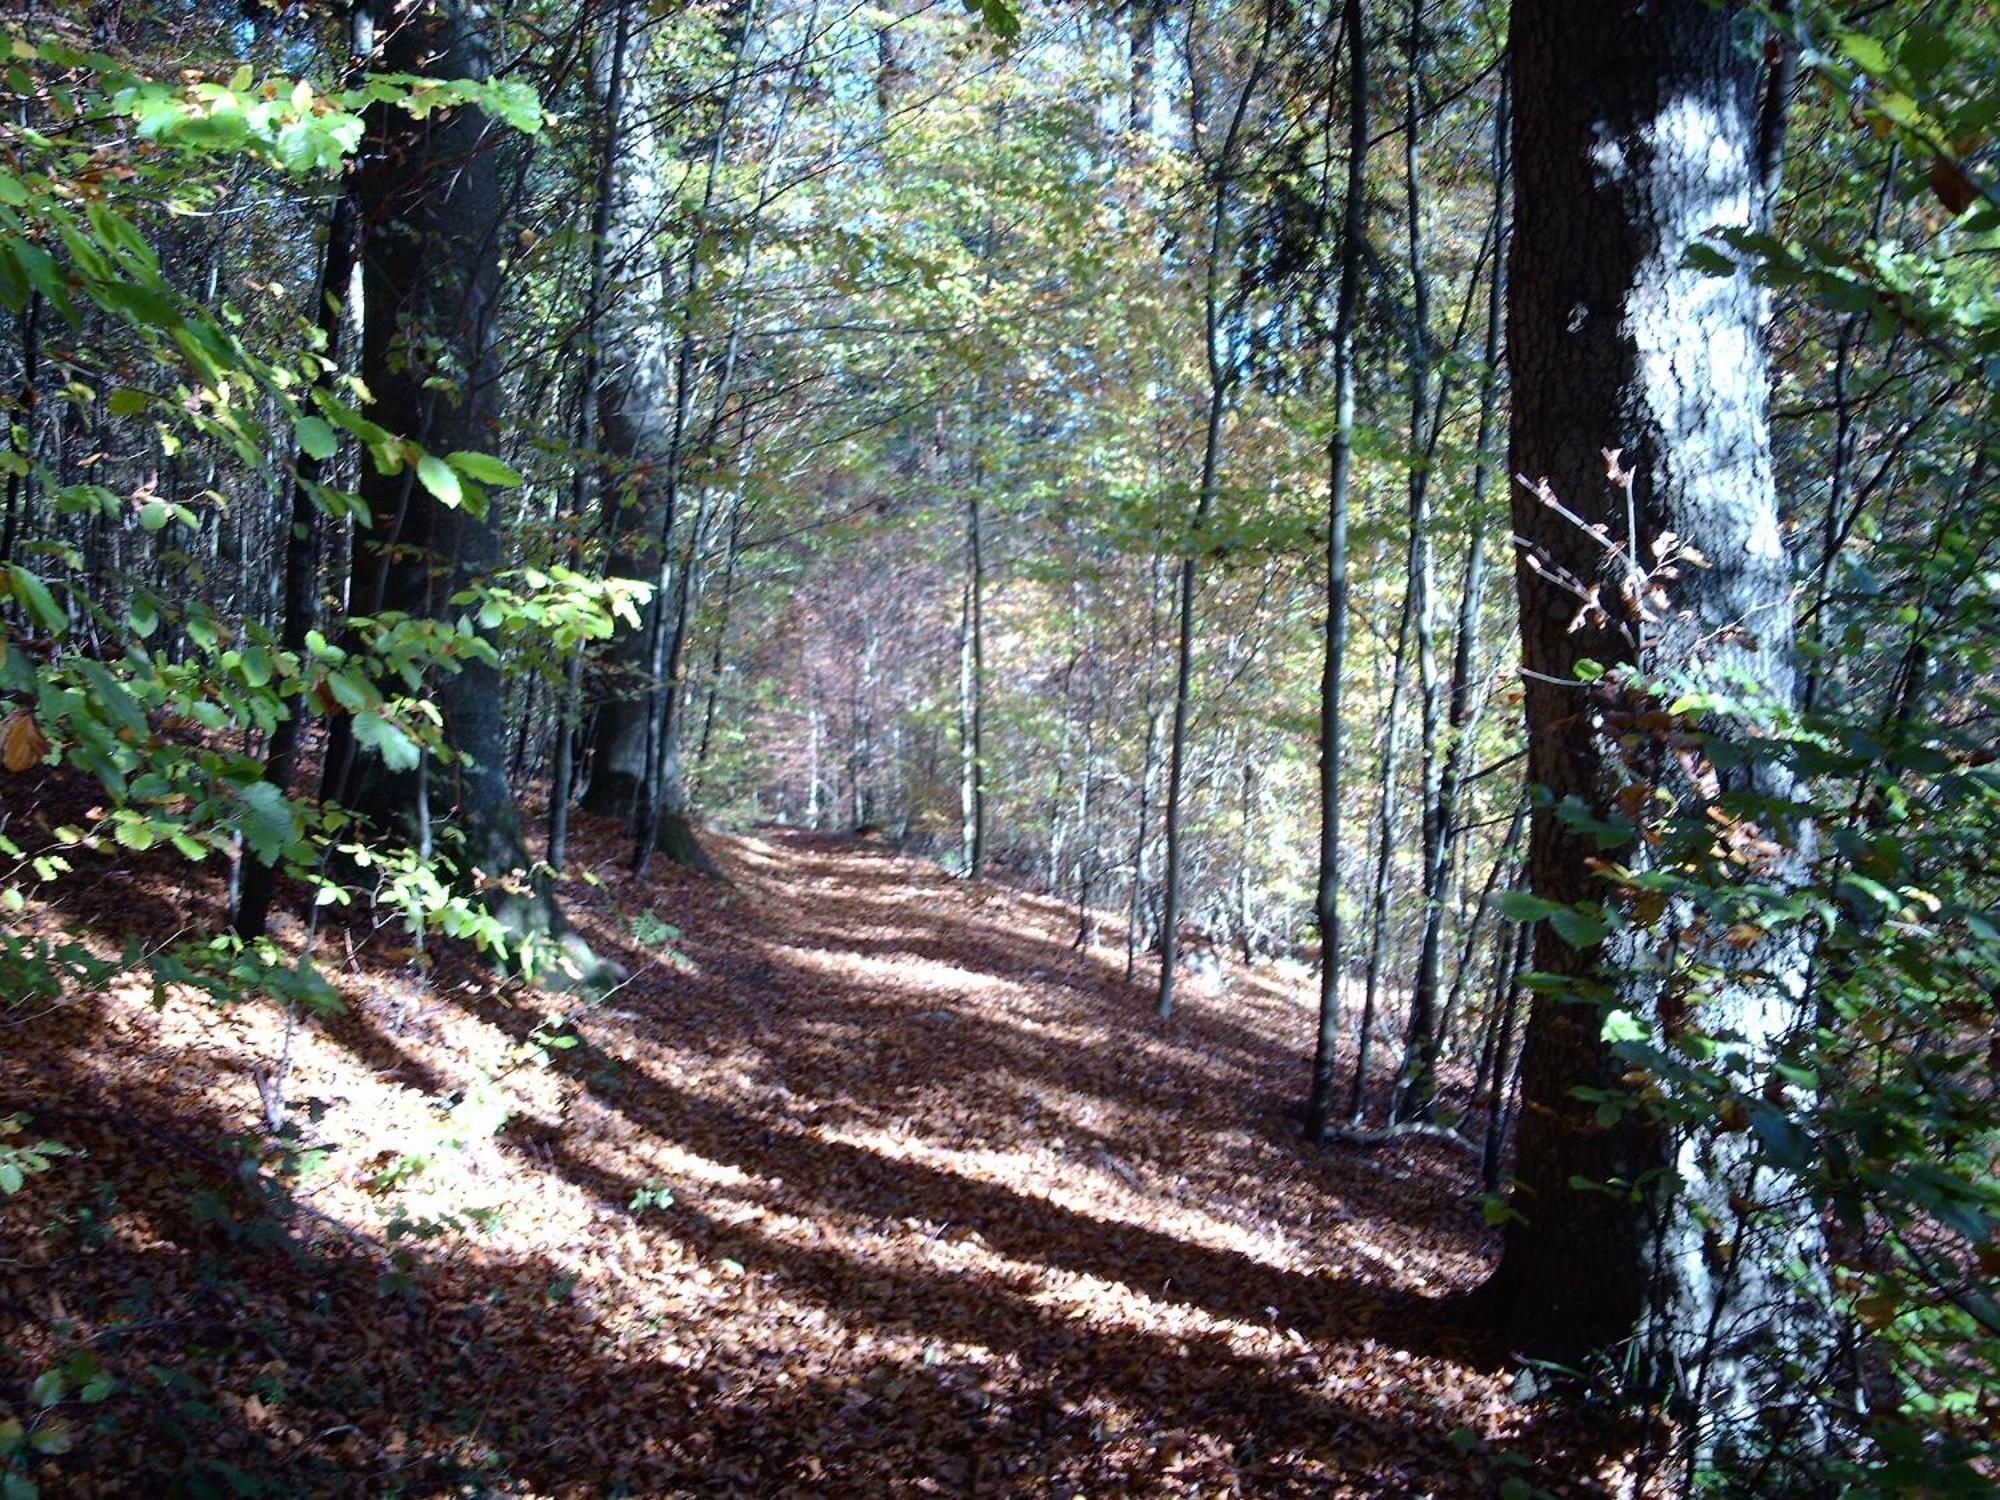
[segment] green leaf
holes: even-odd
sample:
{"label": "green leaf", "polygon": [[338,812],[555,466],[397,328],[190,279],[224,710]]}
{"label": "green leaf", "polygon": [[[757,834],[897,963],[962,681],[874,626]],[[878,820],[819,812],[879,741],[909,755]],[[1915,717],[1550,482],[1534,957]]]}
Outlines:
{"label": "green leaf", "polygon": [[1871,75],[1880,76],[1889,72],[1890,64],[1884,44],[1873,37],[1853,31],[1839,36],[1838,50],[1863,71]]}
{"label": "green leaf", "polygon": [[235,823],[245,842],[261,863],[273,865],[296,836],[297,831],[291,808],[280,790],[271,782],[257,781],[244,786],[238,791],[239,813]]}
{"label": "green leaf", "polygon": [[1727,277],[1735,275],[1739,268],[1736,262],[1713,245],[1698,242],[1688,246],[1683,255],[1683,266],[1714,277]]}
{"label": "green leaf", "polygon": [[985,29],[1004,39],[1013,39],[1020,33],[1021,23],[1018,13],[1006,0],[980,0],[979,10]]}
{"label": "green leaf", "polygon": [[1750,1126],[1762,1146],[1765,1159],[1782,1171],[1797,1172],[1806,1170],[1812,1162],[1811,1140],[1787,1114],[1767,1102],[1757,1101],[1750,1108]]}
{"label": "green leaf", "polygon": [[1511,890],[1499,893],[1492,898],[1492,905],[1499,914],[1508,920],[1524,923],[1538,921],[1564,909],[1557,903],[1546,900],[1525,891]]}
{"label": "green leaf", "polygon": [[331,458],[336,451],[337,439],[333,428],[327,421],[315,416],[300,417],[295,425],[295,434],[299,448],[311,458],[322,461]]}
{"label": "green leaf", "polygon": [[76,669],[89,686],[92,699],[108,718],[134,738],[142,741],[150,737],[151,730],[143,710],[127,690],[98,662],[80,657],[76,662]]}
{"label": "green leaf", "polygon": [[1575,908],[1559,907],[1549,913],[1549,924],[1563,940],[1574,948],[1582,949],[1591,947],[1602,941],[1608,931],[1608,926],[1600,916]]}
{"label": "green leaf", "polygon": [[1602,1027],[1601,1036],[1604,1041],[1612,1043],[1640,1041],[1647,1039],[1649,1033],[1645,1023],[1627,1009],[1613,1009],[1606,1017]]}
{"label": "green leaf", "polygon": [[518,486],[523,483],[522,475],[505,463],[484,453],[468,451],[453,451],[448,457],[449,464],[462,475],[479,483],[502,487]]}
{"label": "green leaf", "polygon": [[352,712],[359,712],[377,700],[373,686],[364,675],[352,668],[328,672],[324,679],[325,685],[338,704]]}
{"label": "green leaf", "polygon": [[364,711],[354,715],[353,732],[357,742],[377,754],[391,771],[410,771],[417,767],[421,759],[421,750],[415,741],[401,729],[373,711]]}
{"label": "green leaf", "polygon": [[62,635],[68,630],[69,618],[66,610],[58,606],[47,586],[34,574],[17,565],[9,565],[8,573],[14,597],[21,602],[33,619],[52,635]]}
{"label": "green leaf", "polygon": [[456,507],[462,504],[464,496],[458,473],[442,457],[426,453],[419,459],[417,472],[419,480],[434,497],[447,506]]}

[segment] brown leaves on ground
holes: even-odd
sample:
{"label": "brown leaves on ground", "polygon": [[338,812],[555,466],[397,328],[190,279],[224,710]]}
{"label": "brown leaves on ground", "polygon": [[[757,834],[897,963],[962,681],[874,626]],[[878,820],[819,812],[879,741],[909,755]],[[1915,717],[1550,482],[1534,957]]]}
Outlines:
{"label": "brown leaves on ground", "polygon": [[[1170,1025],[1120,979],[1120,954],[1070,949],[1073,913],[867,844],[779,832],[713,841],[728,885],[661,870],[644,890],[616,876],[615,838],[584,844],[607,884],[572,889],[570,910],[593,943],[636,971],[631,983],[592,1008],[496,981],[456,956],[423,973],[384,941],[336,931],[319,951],[355,953],[338,975],[350,1014],[297,1031],[282,1092],[302,1145],[330,1152],[270,1219],[234,1160],[259,1154],[285,1038],[269,1006],[149,1008],[136,990],[8,1022],[0,1102],[87,1153],[0,1207],[0,1398],[15,1405],[38,1369],[87,1348],[119,1377],[117,1394],[74,1415],[108,1428],[38,1474],[46,1493],[124,1493],[266,1475],[274,1493],[507,1492],[554,1495],[1174,1494],[1481,1495],[1521,1468],[1558,1493],[1597,1492],[1575,1430],[1504,1400],[1505,1371],[1472,1361],[1436,1300],[1477,1283],[1490,1252],[1458,1153],[1422,1141],[1371,1154],[1307,1151],[1291,1123],[1312,1031],[1303,997],[1261,973],[1188,998]],[[105,938],[172,929],[214,896],[82,871],[68,906],[40,913],[46,924],[93,919]],[[518,1046],[566,1004],[577,1043],[526,1066]],[[630,919],[648,908],[683,931],[670,956],[635,944]],[[473,1129],[494,1096],[513,1112],[497,1136]],[[437,1151],[441,1122],[466,1123],[464,1149]],[[426,1237],[389,1238],[391,1219],[429,1223]],[[465,1208],[497,1213],[489,1229],[462,1223]]]}

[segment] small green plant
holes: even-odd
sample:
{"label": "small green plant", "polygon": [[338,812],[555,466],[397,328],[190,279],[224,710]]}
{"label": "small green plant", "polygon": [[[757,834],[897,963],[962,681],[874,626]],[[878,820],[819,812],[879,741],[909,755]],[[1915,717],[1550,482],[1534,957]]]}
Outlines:
{"label": "small green plant", "polygon": [[673,1193],[664,1183],[654,1178],[648,1178],[644,1186],[637,1190],[628,1205],[629,1211],[635,1215],[651,1210],[664,1210],[672,1206],[675,1200]]}
{"label": "small green plant", "polygon": [[17,1139],[25,1134],[29,1116],[22,1112],[0,1117],[0,1191],[10,1195],[19,1192],[24,1186],[28,1177],[50,1171],[53,1157],[72,1155],[71,1148],[46,1138],[26,1145]]}

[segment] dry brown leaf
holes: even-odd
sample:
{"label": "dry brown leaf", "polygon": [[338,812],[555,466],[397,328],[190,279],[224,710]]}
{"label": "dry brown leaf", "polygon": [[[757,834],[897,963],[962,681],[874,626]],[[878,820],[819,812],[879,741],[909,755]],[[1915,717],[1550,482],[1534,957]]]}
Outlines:
{"label": "dry brown leaf", "polygon": [[0,763],[9,773],[25,772],[40,761],[50,748],[50,743],[41,730],[30,709],[24,706],[15,709],[0,721]]}

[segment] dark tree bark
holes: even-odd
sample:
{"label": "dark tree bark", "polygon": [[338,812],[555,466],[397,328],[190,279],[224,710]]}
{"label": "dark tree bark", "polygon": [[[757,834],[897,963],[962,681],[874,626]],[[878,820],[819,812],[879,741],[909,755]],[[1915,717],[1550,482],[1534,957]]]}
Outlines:
{"label": "dark tree bark", "polygon": [[[1648,651],[1652,667],[1745,672],[1780,703],[1793,699],[1791,576],[1779,528],[1768,433],[1762,298],[1745,271],[1719,279],[1684,267],[1685,252],[1716,228],[1763,226],[1771,183],[1759,141],[1762,55],[1737,8],[1685,0],[1621,7],[1614,25],[1594,0],[1514,0],[1512,34],[1516,209],[1508,308],[1515,526],[1526,545],[1517,568],[1532,782],[1601,810],[1620,781],[1618,753],[1572,673],[1579,658],[1630,663],[1635,649],[1618,629],[1572,628],[1577,601],[1547,576],[1551,566],[1614,589],[1626,569],[1610,548],[1640,549],[1665,530],[1694,543],[1714,564],[1675,581],[1672,619]],[[1783,1296],[1747,1248],[1725,1259],[1703,1244],[1698,1213],[1731,1223],[1726,1169],[1746,1151],[1741,1134],[1700,1137],[1680,1150],[1637,1113],[1603,1126],[1576,1087],[1616,1088],[1623,1068],[1601,1039],[1597,1007],[1538,998],[1524,1042],[1515,1221],[1486,1294],[1518,1352],[1571,1364],[1639,1342],[1642,1366],[1709,1364],[1711,1413],[1755,1406],[1751,1368],[1780,1354]],[[1566,903],[1605,895],[1590,866],[1595,843],[1542,806],[1531,823],[1528,877],[1537,896]],[[1652,995],[1630,975],[1641,953],[1574,949],[1544,928],[1533,963],[1647,1015]],[[1768,995],[1722,980],[1706,1006],[1703,1025],[1736,1029],[1755,1048],[1789,1021]],[[1647,1200],[1576,1184],[1655,1180],[1672,1165],[1689,1181],[1656,1238]],[[1564,520],[1528,488],[1541,481],[1600,537]],[[1710,955],[1719,964],[1784,965],[1784,955]],[[1629,492],[1607,479],[1607,449],[1632,477]]]}
{"label": "dark tree bark", "polygon": [[1420,804],[1419,943],[1403,1066],[1391,1097],[1390,1114],[1392,1124],[1406,1103],[1413,1118],[1428,1122],[1437,1044],[1435,1014],[1439,985],[1439,936],[1446,897],[1444,871],[1445,828],[1440,793],[1439,707],[1431,485],[1441,410],[1433,411],[1429,281],[1422,197],[1422,111],[1424,67],[1429,43],[1423,0],[1411,0],[1405,51],[1409,68],[1404,125],[1407,263],[1411,284],[1408,390],[1411,463],[1408,475],[1408,581],[1417,656],[1420,736]]}
{"label": "dark tree bark", "polygon": [[[319,578],[321,539],[320,510],[314,491],[323,462],[301,449],[294,454],[294,474],[284,552],[280,636],[282,650],[303,657],[314,616]],[[315,323],[329,367],[323,370],[317,385],[332,388],[332,366],[338,366],[341,328],[345,320],[345,303],[355,264],[357,224],[354,195],[344,180],[329,214],[328,237],[316,290]],[[265,933],[278,869],[245,853],[231,926],[247,939]],[[287,702],[287,716],[274,728],[265,758],[264,779],[288,793],[307,707],[302,692]]]}
{"label": "dark tree bark", "polygon": [[[602,480],[601,466],[597,463],[599,392],[602,370],[600,323],[605,305],[609,267],[609,238],[616,184],[617,151],[626,80],[626,63],[631,33],[631,13],[627,0],[615,0],[609,34],[599,39],[591,58],[591,90],[598,115],[598,159],[589,251],[589,271],[581,335],[584,347],[577,399],[577,447],[572,478],[572,525],[581,526],[593,471]],[[555,728],[556,752],[550,795],[547,843],[549,864],[559,872],[566,865],[570,814],[575,779],[576,715],[582,681],[583,655],[577,652],[566,665]],[[614,513],[601,505],[606,521]],[[572,547],[573,567],[580,549]]]}
{"label": "dark tree bark", "polygon": [[[502,215],[498,126],[475,108],[461,107],[420,118],[383,106],[371,115],[368,160],[354,184],[362,222],[363,315],[361,370],[374,397],[367,416],[434,453],[491,448],[496,395],[492,329],[500,287],[497,254]],[[340,795],[355,810],[405,835],[428,855],[440,830],[452,831],[450,855],[459,883],[476,890],[517,942],[560,942],[584,984],[599,982],[603,968],[566,927],[545,882],[519,879],[529,866],[505,769],[503,698],[497,667],[463,656],[458,672],[437,677],[432,688],[448,742],[465,759],[397,772],[372,755],[354,753]],[[502,559],[498,501],[482,510],[441,502],[406,468],[394,477],[369,470],[359,487],[373,524],[356,532],[352,597],[355,614],[397,611],[421,618],[448,618],[452,594],[491,575]],[[446,78],[485,79],[491,62],[480,10],[466,0],[444,0],[417,14],[377,15],[383,69]]]}

